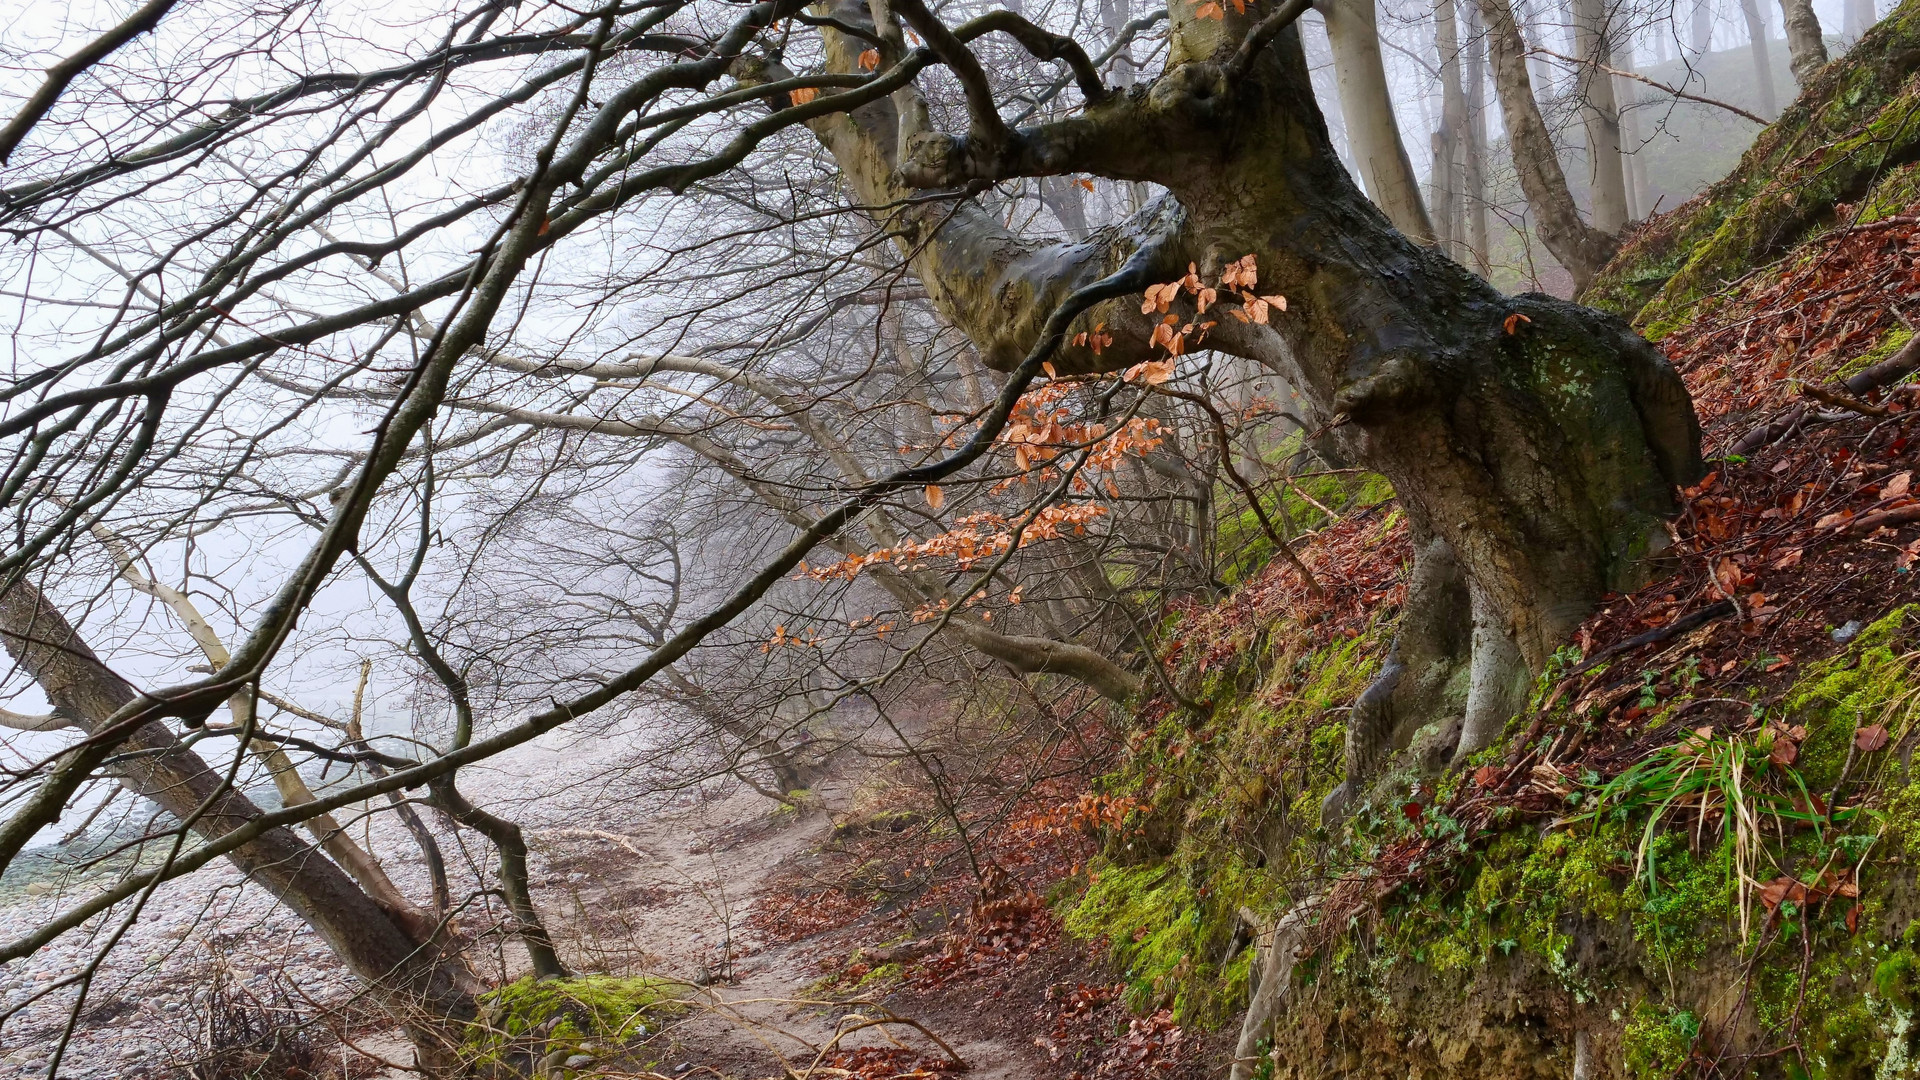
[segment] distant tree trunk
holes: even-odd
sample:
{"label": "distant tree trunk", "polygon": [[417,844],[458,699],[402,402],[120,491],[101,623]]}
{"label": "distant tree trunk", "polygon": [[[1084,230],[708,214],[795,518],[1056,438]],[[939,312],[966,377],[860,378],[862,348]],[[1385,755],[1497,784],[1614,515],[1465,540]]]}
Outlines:
{"label": "distant tree trunk", "polygon": [[1463,196],[1468,226],[1468,243],[1475,271],[1485,277],[1491,273],[1488,198],[1486,173],[1489,151],[1486,130],[1487,103],[1486,96],[1487,66],[1485,37],[1478,10],[1473,4],[1464,4],[1462,12],[1466,28],[1468,52],[1466,68],[1468,103],[1466,154]]}
{"label": "distant tree trunk", "polygon": [[[227,856],[238,869],[308,924],[350,970],[365,981],[411,1037],[426,1070],[444,1074],[456,1067],[457,1026],[478,1015],[471,978],[463,966],[408,931],[399,918],[379,905],[335,864],[283,827],[270,829]],[[139,696],[132,686],[104,665],[66,620],[34,586],[22,580],[0,592],[0,643],[63,715],[90,733]],[[120,745],[122,786],[154,802],[206,839],[218,838],[260,817],[262,812],[157,721],[135,728]]]}
{"label": "distant tree trunk", "polygon": [[[1635,107],[1638,95],[1637,84],[1631,80],[1621,79],[1616,84],[1619,103],[1630,220],[1643,220],[1654,212],[1646,167],[1638,111]],[[1626,71],[1634,71],[1637,65],[1632,43],[1628,41],[1617,51],[1618,67]]]}
{"label": "distant tree trunk", "polygon": [[1691,50],[1697,55],[1704,55],[1712,51],[1713,9],[1712,0],[1694,0],[1691,11]]}
{"label": "distant tree trunk", "polygon": [[1090,231],[1083,197],[1084,191],[1073,179],[1064,177],[1044,177],[1037,180],[1041,201],[1060,223],[1069,238],[1077,241],[1085,239]]}
{"label": "distant tree trunk", "polygon": [[1859,40],[1877,20],[1875,0],[1846,0],[1844,8],[1844,17],[1842,42],[1848,46]]}
{"label": "distant tree trunk", "polygon": [[1578,291],[1609,261],[1618,244],[1617,236],[1588,225],[1579,214],[1534,93],[1527,67],[1526,48],[1507,0],[1478,0],[1480,12],[1487,25],[1486,39],[1490,50],[1495,86],[1498,93],[1515,167],[1541,240],[1556,259],[1572,276]]}
{"label": "distant tree trunk", "polygon": [[1438,0],[1434,8],[1435,43],[1439,61],[1442,104],[1439,123],[1435,132],[1433,174],[1434,203],[1432,208],[1436,233],[1448,255],[1464,265],[1468,263],[1463,191],[1468,109],[1462,74],[1460,35],[1454,0]]}
{"label": "distant tree trunk", "polygon": [[1740,0],[1742,13],[1749,36],[1749,44],[1759,98],[1759,114],[1770,119],[1778,115],[1777,97],[1773,79],[1766,23],[1758,0]]}
{"label": "distant tree trunk", "polygon": [[1575,0],[1573,14],[1575,53],[1583,62],[1576,85],[1583,118],[1589,171],[1592,227],[1605,233],[1618,234],[1630,219],[1621,149],[1620,123],[1612,76],[1604,70],[1612,65],[1610,12],[1606,0]]}
{"label": "distant tree trunk", "polygon": [[[1514,0],[1514,10],[1525,41],[1538,42],[1545,40],[1545,27],[1539,11],[1547,0]],[[1531,76],[1536,92],[1551,95],[1555,72],[1549,59],[1541,54],[1530,57]]]}
{"label": "distant tree trunk", "polygon": [[1785,23],[1785,33],[1790,56],[1790,66],[1797,85],[1804,87],[1818,70],[1826,64],[1828,59],[1820,25],[1810,0],[1781,0]]}
{"label": "distant tree trunk", "polygon": [[1382,57],[1374,0],[1318,0],[1315,6],[1325,20],[1334,62],[1338,89],[1354,160],[1358,164],[1366,193],[1401,233],[1421,244],[1433,244],[1436,235],[1419,192],[1419,184],[1401,138]]}

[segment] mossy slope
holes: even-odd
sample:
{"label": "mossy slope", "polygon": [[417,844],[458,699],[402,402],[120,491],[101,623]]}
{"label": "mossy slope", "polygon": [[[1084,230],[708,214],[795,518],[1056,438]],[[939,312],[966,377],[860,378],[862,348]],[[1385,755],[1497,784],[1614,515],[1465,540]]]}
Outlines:
{"label": "mossy slope", "polygon": [[1631,318],[1639,330],[1656,340],[1685,321],[1694,304],[1840,220],[1840,206],[1853,203],[1856,215],[1883,216],[1911,205],[1917,177],[1909,165],[1920,160],[1920,0],[1905,0],[1846,54],[1820,71],[1797,101],[1755,141],[1731,174],[1676,210],[1653,221],[1629,239],[1611,265],[1588,287],[1584,301]]}

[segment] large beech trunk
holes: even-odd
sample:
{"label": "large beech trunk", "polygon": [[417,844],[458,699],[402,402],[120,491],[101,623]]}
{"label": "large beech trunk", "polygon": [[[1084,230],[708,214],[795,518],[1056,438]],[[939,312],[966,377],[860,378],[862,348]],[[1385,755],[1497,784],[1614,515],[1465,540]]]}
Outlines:
{"label": "large beech trunk", "polygon": [[[287,828],[274,828],[231,852],[230,862],[313,928],[343,963],[364,981],[412,1036],[423,1068],[436,1073],[455,1069],[458,1025],[475,1017],[474,985],[464,967],[409,930],[405,914],[384,909],[339,868]],[[0,644],[41,687],[59,714],[90,733],[139,695],[126,681],[104,665],[65,619],[34,586],[22,580],[0,592]],[[215,839],[260,816],[261,811],[159,722],[137,726],[119,745],[121,785],[159,805],[205,838]]]}
{"label": "large beech trunk", "polygon": [[[1072,246],[1024,239],[987,215],[926,201],[898,213],[899,244],[947,318],[972,338],[989,365],[1010,369],[1034,346],[1040,324],[1069,291],[1119,271],[1138,284],[1178,279],[1192,262],[1208,277],[1248,253],[1257,256],[1261,290],[1285,294],[1291,307],[1268,326],[1221,318],[1207,347],[1259,361],[1297,390],[1316,424],[1332,424],[1340,452],[1392,481],[1421,553],[1393,659],[1358,718],[1347,795],[1361,792],[1383,753],[1425,724],[1464,726],[1456,751],[1465,754],[1496,736],[1524,685],[1607,591],[1634,585],[1640,564],[1666,537],[1662,519],[1676,510],[1674,487],[1698,479],[1699,431],[1684,384],[1659,353],[1612,316],[1540,295],[1508,297],[1440,253],[1409,242],[1361,193],[1338,162],[1314,101],[1299,40],[1291,28],[1242,62],[1231,59],[1262,9],[1203,20],[1176,6],[1168,70],[1148,86],[1103,96],[1072,118],[1014,132],[996,132],[978,117],[967,135],[903,130],[893,101],[814,125],[861,202],[896,205],[917,189],[957,186],[970,180],[1081,173],[1162,184],[1169,194],[1133,220]],[[1067,335],[1103,322],[1116,340],[1102,351],[1067,345],[1051,355],[1057,371],[1113,371],[1153,355],[1137,298],[1095,304],[1072,322]],[[852,71],[863,42],[829,36],[829,66]],[[844,2],[831,9],[838,20],[865,22],[865,8]],[[939,30],[923,13],[914,28],[931,41]],[[742,77],[777,77],[769,68]]]}
{"label": "large beech trunk", "polygon": [[[1365,795],[1388,753],[1422,728],[1437,733],[1426,744],[1458,759],[1495,738],[1535,673],[1607,591],[1635,586],[1677,505],[1674,488],[1702,474],[1698,425],[1683,383],[1661,354],[1614,317],[1538,294],[1508,297],[1439,252],[1412,243],[1356,187],[1338,160],[1314,100],[1298,35],[1288,26],[1263,45],[1248,36],[1273,4],[1211,20],[1192,5],[1173,5],[1167,67],[1156,80],[1123,93],[1093,91],[1080,114],[1032,128],[1006,130],[977,78],[965,135],[931,131],[924,107],[898,98],[813,124],[858,202],[897,207],[886,222],[946,319],[972,339],[989,366],[1018,368],[1065,297],[1097,281],[1136,288],[1180,278],[1192,263],[1209,279],[1248,254],[1257,257],[1260,291],[1286,295],[1290,308],[1265,326],[1220,317],[1206,347],[1257,361],[1288,382],[1343,457],[1384,474],[1398,494],[1419,557],[1388,665],[1352,712],[1346,780],[1332,807]],[[1071,245],[1029,240],[979,210],[911,196],[971,182],[1078,173],[1161,184],[1168,193],[1131,220]],[[1099,352],[1069,344],[1046,352],[1058,372],[1115,371],[1155,355],[1136,294],[1091,305],[1066,327],[1066,338],[1104,323],[1114,342]],[[1525,51],[1506,0],[1479,0],[1492,37],[1503,105],[1539,130],[1537,172],[1559,174],[1527,79]],[[916,0],[893,0],[933,51],[965,70],[964,46]],[[1556,240],[1590,270],[1612,241],[1573,218]],[[827,66],[852,73],[865,41],[828,32]],[[1246,1021],[1255,1039],[1285,1004],[1278,987]],[[865,4],[834,0],[825,9],[840,22],[871,25]],[[766,63],[739,66],[743,82],[779,78],[785,71]]]}

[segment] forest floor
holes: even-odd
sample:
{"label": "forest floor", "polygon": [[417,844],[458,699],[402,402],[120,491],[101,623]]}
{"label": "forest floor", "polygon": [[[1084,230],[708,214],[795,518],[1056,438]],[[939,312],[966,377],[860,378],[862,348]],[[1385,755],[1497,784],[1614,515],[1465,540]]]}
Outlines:
{"label": "forest floor", "polygon": [[[733,784],[713,784],[665,797],[613,798],[599,780],[621,775],[618,761],[536,745],[467,777],[468,794],[499,806],[514,790],[576,791],[570,805],[512,805],[533,850],[533,886],[565,957],[581,973],[665,976],[695,986],[688,1016],[638,1045],[614,1074],[770,1079],[815,1066],[817,1076],[864,1078],[945,1074],[964,1061],[966,1075],[986,1080],[1039,1076],[1189,1077],[1206,1044],[1158,1016],[1132,1017],[1089,949],[1066,941],[1038,894],[1063,874],[1000,875],[999,904],[970,913],[973,880],[950,846],[907,903],[887,903],[876,881],[905,879],[930,850],[925,839],[894,834],[904,815],[858,811],[852,782],[825,781],[800,814]],[[223,866],[158,891],[96,976],[61,1055],[60,1077],[178,1077],[206,1042],[211,990],[286,1020],[302,1016],[330,1075],[407,1078],[405,1043],[371,1009],[354,1001],[351,980],[311,931]],[[0,968],[0,1002],[17,1011],[0,1030],[0,1077],[42,1076],[74,1013],[72,988],[53,989],[87,964],[110,926]],[[0,886],[0,935],[25,931],[100,877],[43,870],[35,879]],[[425,870],[399,830],[375,827],[368,838],[404,889],[424,896]],[[516,943],[471,929],[484,978],[510,980],[523,968]],[[471,853],[449,846],[456,896],[479,883]],[[1045,847],[1015,829],[1013,866]],[[1066,846],[1090,854],[1090,832],[1072,832]],[[1057,843],[1037,869],[1059,871]]]}

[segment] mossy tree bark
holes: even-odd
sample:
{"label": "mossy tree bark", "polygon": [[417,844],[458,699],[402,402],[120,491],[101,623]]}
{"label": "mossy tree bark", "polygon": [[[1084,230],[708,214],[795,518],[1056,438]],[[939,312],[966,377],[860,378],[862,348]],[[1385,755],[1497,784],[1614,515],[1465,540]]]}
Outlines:
{"label": "mossy tree bark", "polygon": [[[1665,535],[1660,521],[1676,509],[1673,490],[1701,473],[1698,426],[1683,384],[1661,355],[1613,317],[1537,294],[1509,298],[1443,255],[1410,242],[1363,196],[1339,163],[1315,103],[1297,34],[1272,22],[1270,47],[1251,36],[1268,7],[1211,21],[1177,4],[1166,71],[1128,93],[1097,92],[1080,116],[1012,131],[976,92],[967,134],[930,131],[919,104],[894,100],[814,123],[858,199],[873,206],[979,181],[1077,173],[1161,184],[1169,194],[1131,220],[1074,245],[1027,240],[970,205],[918,199],[888,222],[945,317],[971,336],[989,365],[1014,367],[1036,341],[1041,323],[1070,291],[1119,271],[1142,283],[1175,280],[1194,262],[1208,276],[1249,253],[1258,257],[1261,290],[1286,294],[1291,309],[1266,326],[1221,319],[1207,347],[1261,362],[1293,386],[1348,459],[1385,474],[1399,495],[1422,557],[1414,576],[1434,581],[1411,602],[1395,653],[1404,665],[1426,657],[1445,674],[1386,679],[1373,695],[1394,735],[1451,713],[1466,722],[1462,753],[1492,737],[1528,672],[1537,671],[1604,592],[1630,584],[1637,565]],[[1068,335],[1104,322],[1116,340],[1101,352],[1064,346],[1052,361],[1063,372],[1114,371],[1153,355],[1137,300],[1096,304],[1075,320]],[[968,65],[963,40],[915,4],[893,5],[952,67]],[[829,34],[830,65],[851,72],[865,41]],[[871,27],[865,6],[836,0],[831,15]],[[1357,784],[1380,746],[1366,745],[1353,762]]]}
{"label": "mossy tree bark", "polygon": [[1821,27],[1810,0],[1781,0],[1791,69],[1797,84],[1804,88],[1828,60]]}

